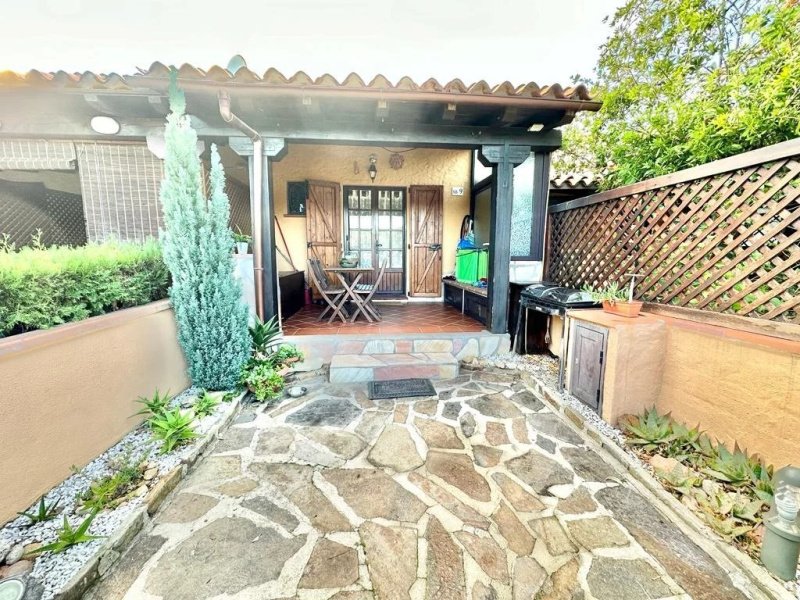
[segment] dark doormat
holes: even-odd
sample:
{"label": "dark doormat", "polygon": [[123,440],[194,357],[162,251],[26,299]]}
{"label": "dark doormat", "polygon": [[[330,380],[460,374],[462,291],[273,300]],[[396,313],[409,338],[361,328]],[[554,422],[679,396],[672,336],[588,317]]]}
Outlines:
{"label": "dark doormat", "polygon": [[381,381],[372,381],[368,383],[368,393],[370,399],[382,399],[401,398],[425,396],[432,396],[437,395],[434,387],[429,379],[399,379],[401,380]]}

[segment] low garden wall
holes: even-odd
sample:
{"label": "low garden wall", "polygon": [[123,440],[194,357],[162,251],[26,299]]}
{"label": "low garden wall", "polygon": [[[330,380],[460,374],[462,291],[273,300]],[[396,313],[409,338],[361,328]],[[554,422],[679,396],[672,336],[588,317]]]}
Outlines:
{"label": "low garden wall", "polygon": [[608,330],[608,336],[603,393],[602,417],[615,425],[624,414],[639,414],[654,405],[660,414],[670,413],[675,420],[689,426],[697,426],[732,449],[735,443],[778,467],[788,464],[800,464],[800,341],[699,321],[687,315],[681,317],[645,312],[638,318],[632,319],[608,314],[600,310],[571,312],[571,321],[584,321]]}
{"label": "low garden wall", "polygon": [[662,317],[668,322],[662,384],[656,405],[660,414],[671,412],[674,419],[689,425],[698,424],[733,449],[735,443],[778,467],[788,464],[800,465],[800,342],[682,319]]}
{"label": "low garden wall", "polygon": [[114,444],[140,422],[131,416],[139,409],[136,399],[140,396],[150,395],[157,389],[177,393],[189,385],[184,358],[177,339],[174,317],[168,301],[164,300],[68,324],[0,339],[0,470],[3,482],[0,486],[0,524],[29,506],[43,493],[69,475],[72,466],[82,466]]}

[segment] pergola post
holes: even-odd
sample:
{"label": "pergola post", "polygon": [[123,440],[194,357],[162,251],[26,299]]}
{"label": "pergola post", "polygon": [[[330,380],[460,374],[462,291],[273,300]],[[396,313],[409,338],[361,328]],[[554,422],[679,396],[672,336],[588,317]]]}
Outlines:
{"label": "pergola post", "polygon": [[491,212],[488,283],[487,293],[490,312],[488,326],[491,333],[506,333],[508,329],[508,309],[510,266],[510,246],[513,200],[513,172],[514,166],[523,162],[530,156],[531,148],[526,146],[505,145],[482,146],[480,153],[483,163],[493,165],[495,173],[495,183],[492,194]]}
{"label": "pergola post", "polygon": [[[257,268],[254,277],[254,284],[257,288],[261,286],[263,293],[263,314],[259,315],[265,322],[274,316],[279,316],[280,298],[276,251],[274,220],[274,202],[272,190],[272,163],[283,155],[285,148],[285,141],[281,138],[265,138],[263,142],[263,150],[260,157],[254,157],[251,146],[248,158],[251,196],[251,217],[252,209],[256,202],[260,202],[260,223],[251,220],[253,229],[259,228],[260,234],[260,273]],[[261,198],[252,198],[252,193],[255,188],[253,180],[255,160],[261,160]],[[254,248],[254,252],[258,252],[259,248]]]}

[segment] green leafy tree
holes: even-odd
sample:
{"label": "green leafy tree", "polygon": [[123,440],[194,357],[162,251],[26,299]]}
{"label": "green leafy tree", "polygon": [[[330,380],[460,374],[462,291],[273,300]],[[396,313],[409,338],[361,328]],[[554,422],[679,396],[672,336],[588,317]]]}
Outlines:
{"label": "green leafy tree", "polygon": [[800,9],[800,4],[794,0],[628,0],[611,19],[612,33],[600,52],[594,88],[600,92],[605,104],[599,113],[583,117],[565,133],[565,150],[560,157],[562,169],[580,159],[594,171],[605,175],[605,187],[614,187],[679,170],[800,136]]}
{"label": "green leafy tree", "polygon": [[171,113],[168,117],[165,134],[166,150],[164,165],[165,175],[161,189],[165,228],[161,233],[164,260],[172,275],[170,294],[178,326],[178,336],[189,366],[189,373],[194,384],[211,390],[229,389],[237,384],[242,367],[249,357],[248,310],[241,298],[241,288],[233,276],[232,248],[233,239],[229,224],[229,202],[224,190],[224,174],[216,147],[211,146],[210,197],[207,201],[202,190],[200,161],[196,153],[197,136],[185,112],[185,97],[178,88],[173,74],[170,92]]}

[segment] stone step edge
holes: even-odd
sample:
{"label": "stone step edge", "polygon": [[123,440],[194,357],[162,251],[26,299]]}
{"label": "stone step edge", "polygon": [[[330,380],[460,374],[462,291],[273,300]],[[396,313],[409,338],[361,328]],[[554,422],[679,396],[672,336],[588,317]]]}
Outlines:
{"label": "stone step edge", "polygon": [[413,366],[419,363],[414,363],[394,362],[381,365],[348,364],[348,360],[354,363],[358,363],[366,357],[372,358],[376,360],[382,360],[382,357],[418,356],[429,364],[436,365],[459,365],[459,361],[453,354],[445,352],[412,352],[410,353],[340,354],[334,355],[330,364],[330,369],[341,368],[361,367],[366,368],[391,367],[402,367]]}

